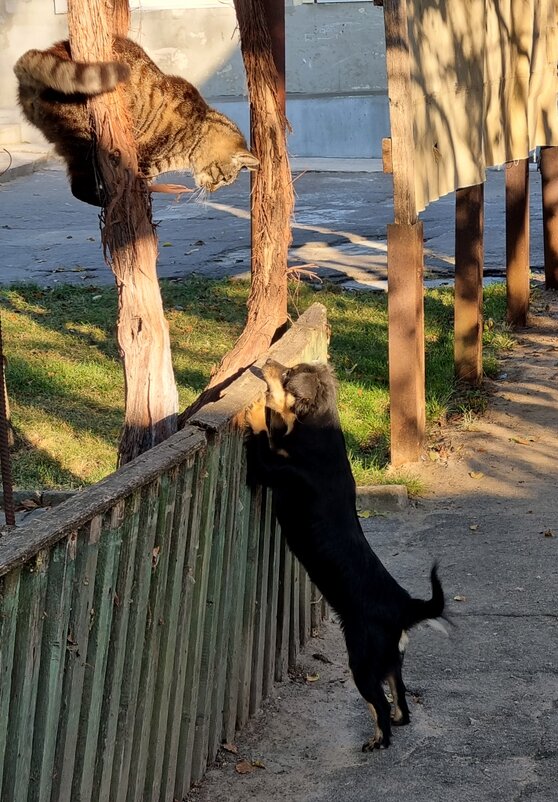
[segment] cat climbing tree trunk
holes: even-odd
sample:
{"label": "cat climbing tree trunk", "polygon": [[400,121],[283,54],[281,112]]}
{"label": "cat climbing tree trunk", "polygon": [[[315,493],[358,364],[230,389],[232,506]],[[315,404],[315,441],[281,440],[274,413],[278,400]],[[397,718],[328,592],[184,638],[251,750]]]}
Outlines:
{"label": "cat climbing tree trunk", "polygon": [[[176,432],[178,399],[171,360],[170,341],[156,273],[157,240],[151,217],[151,205],[146,183],[137,176],[137,155],[123,93],[118,90],[90,99],[91,119],[97,142],[97,164],[108,199],[102,215],[102,239],[106,260],[114,274],[118,292],[117,338],[125,375],[125,418],[119,446],[118,462],[121,466]],[[112,35],[127,35],[129,20],[128,0],[68,0],[68,25],[72,56],[77,61],[112,61]]]}
{"label": "cat climbing tree trunk", "polygon": [[251,288],[248,301],[248,313],[245,329],[232,349],[223,359],[210,381],[210,388],[222,383],[249,365],[270,346],[274,338],[287,322],[287,259],[291,236],[291,220],[294,204],[294,195],[286,144],[286,127],[284,81],[284,41],[283,37],[284,15],[283,0],[234,0],[239,29],[242,54],[246,71],[251,111],[251,148],[260,161],[259,170],[252,175],[252,231]]}

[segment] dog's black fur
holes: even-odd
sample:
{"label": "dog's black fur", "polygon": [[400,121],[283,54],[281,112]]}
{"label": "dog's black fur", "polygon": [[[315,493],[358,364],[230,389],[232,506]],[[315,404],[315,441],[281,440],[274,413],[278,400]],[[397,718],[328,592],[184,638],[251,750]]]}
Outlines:
{"label": "dog's black fur", "polygon": [[253,433],[248,442],[248,482],[272,487],[277,516],[288,545],[340,618],[347,646],[350,667],[359,691],[369,705],[377,726],[374,736],[363,746],[363,750],[389,746],[391,733],[389,704],[382,687],[382,682],[388,680],[394,699],[393,724],[403,725],[410,721],[401,671],[402,657],[400,642],[406,631],[420,621],[441,616],[444,608],[444,597],[435,564],[431,572],[432,598],[428,601],[411,597],[387,571],[366,540],[357,515],[355,486],[338,417],[335,380],[327,365],[301,364],[289,369],[269,359],[262,371],[269,388],[266,399],[267,421],[262,406],[253,406],[246,416]]}

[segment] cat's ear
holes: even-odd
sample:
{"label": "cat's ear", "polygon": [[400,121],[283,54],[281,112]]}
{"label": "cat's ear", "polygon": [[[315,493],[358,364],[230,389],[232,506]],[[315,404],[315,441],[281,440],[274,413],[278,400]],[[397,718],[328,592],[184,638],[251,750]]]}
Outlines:
{"label": "cat's ear", "polygon": [[246,150],[242,150],[235,153],[233,159],[235,163],[239,166],[239,169],[245,168],[250,171],[254,171],[258,169],[259,165],[259,161],[250,151]]}

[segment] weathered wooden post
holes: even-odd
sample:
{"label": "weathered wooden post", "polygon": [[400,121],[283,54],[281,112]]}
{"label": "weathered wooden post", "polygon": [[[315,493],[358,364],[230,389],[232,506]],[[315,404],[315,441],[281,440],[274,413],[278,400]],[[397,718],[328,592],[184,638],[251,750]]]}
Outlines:
{"label": "weathered wooden post", "polygon": [[541,148],[540,155],[540,166],[542,186],[543,224],[544,246],[545,284],[547,289],[558,289],[558,146],[550,146]]}
{"label": "weathered wooden post", "polygon": [[529,160],[527,158],[506,164],[505,172],[506,188],[506,276],[507,298],[507,322],[514,327],[526,327],[529,304],[529,276],[530,270],[529,247]]}
{"label": "weathered wooden post", "polygon": [[474,186],[456,190],[455,266],[455,301],[454,322],[455,340],[454,345],[455,369],[457,377],[474,385],[482,382],[483,287],[484,246],[483,241],[484,213],[484,184]]}
{"label": "weathered wooden post", "polygon": [[418,460],[425,434],[424,314],[423,291],[423,226],[417,215],[414,184],[414,159],[412,118],[409,112],[412,107],[410,61],[406,4],[395,0],[384,0],[384,15],[386,38],[386,53],[389,87],[391,134],[391,161],[393,173],[394,223],[388,226],[388,295],[391,444],[391,462],[395,465]]}

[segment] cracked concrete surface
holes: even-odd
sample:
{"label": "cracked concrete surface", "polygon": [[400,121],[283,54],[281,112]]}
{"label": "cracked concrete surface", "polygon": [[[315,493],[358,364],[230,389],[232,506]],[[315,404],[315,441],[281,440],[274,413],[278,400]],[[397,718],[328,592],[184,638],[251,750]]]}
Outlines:
{"label": "cracked concrete surface", "polygon": [[[311,264],[318,275],[352,290],[386,290],[386,225],[392,221],[391,177],[382,173],[304,172],[293,173],[296,194],[291,265]],[[54,160],[31,175],[0,184],[1,213],[0,242],[3,252],[2,283],[35,282],[44,287],[60,283],[111,284],[114,278],[104,263],[100,243],[98,210],[72,198],[62,164]],[[188,194],[177,201],[172,195],[155,194],[153,201],[153,216],[158,225],[160,251],[158,269],[160,277],[178,279],[195,273],[215,278],[249,273],[249,179],[245,173],[237,182],[200,202]],[[450,283],[453,273],[454,233],[454,196],[450,194],[424,211],[426,284]],[[505,260],[504,172],[490,170],[485,190],[485,275],[502,277]],[[531,223],[534,234],[531,256],[533,270],[543,269],[540,176],[534,167],[531,171]],[[167,176],[164,181],[184,183],[184,175]]]}

